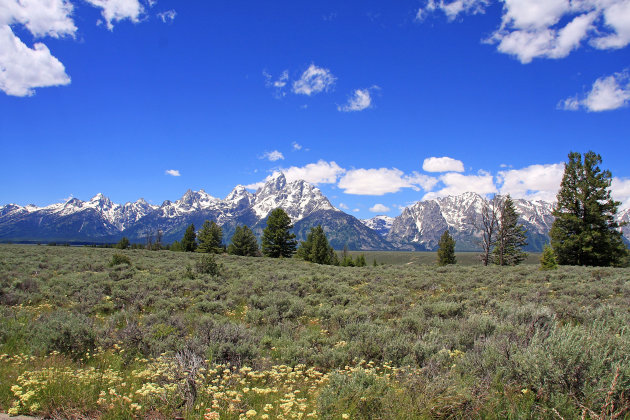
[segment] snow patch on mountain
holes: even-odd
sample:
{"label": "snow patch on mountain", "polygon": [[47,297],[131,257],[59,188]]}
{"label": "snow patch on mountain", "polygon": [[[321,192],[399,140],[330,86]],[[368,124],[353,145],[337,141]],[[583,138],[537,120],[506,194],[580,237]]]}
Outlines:
{"label": "snow patch on mountain", "polygon": [[380,235],[385,236],[389,233],[395,218],[384,215],[378,215],[370,219],[360,220],[364,225],[373,230],[379,233]]}

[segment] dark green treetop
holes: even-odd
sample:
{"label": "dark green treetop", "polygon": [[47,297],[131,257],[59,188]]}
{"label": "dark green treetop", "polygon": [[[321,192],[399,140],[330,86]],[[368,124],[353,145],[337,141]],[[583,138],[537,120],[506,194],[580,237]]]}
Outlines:
{"label": "dark green treetop", "polygon": [[557,204],[553,214],[555,218],[550,234],[552,246],[558,263],[562,265],[579,265],[600,266],[619,265],[629,253],[623,241],[616,218],[619,202],[612,199],[610,189],[612,178],[610,171],[600,169],[601,156],[589,150],[583,157],[580,153],[572,152],[568,155],[569,160],[566,164],[560,190],[557,195]]}
{"label": "dark green treetop", "polygon": [[182,250],[186,252],[194,252],[197,246],[195,230],[194,223],[188,226],[180,243]]}
{"label": "dark green treetop", "polygon": [[284,257],[289,258],[294,255],[297,244],[294,234],[290,232],[293,226],[289,217],[283,209],[277,208],[271,212],[267,220],[267,227],[264,229],[262,239],[262,251],[264,255],[274,258]]}
{"label": "dark green treetop", "polygon": [[197,248],[197,252],[212,253],[218,254],[223,250],[222,245],[223,233],[221,227],[217,225],[214,221],[211,222],[206,220],[197,234],[197,237],[199,244]]}
{"label": "dark green treetop", "polygon": [[338,265],[339,263],[337,256],[333,248],[329,244],[323,228],[319,225],[311,228],[310,232],[307,237],[306,241],[301,242],[300,246],[297,251],[296,256],[301,259],[319,264],[332,265]]}
{"label": "dark green treetop", "polygon": [[438,242],[438,249],[437,253],[438,257],[438,265],[443,266],[451,264],[456,264],[455,247],[455,243],[456,243],[454,239],[446,229]]}
{"label": "dark green treetop", "polygon": [[231,242],[227,249],[228,253],[232,255],[249,256],[259,256],[259,249],[257,240],[253,232],[248,226],[244,225],[245,226],[237,226],[231,240]]}

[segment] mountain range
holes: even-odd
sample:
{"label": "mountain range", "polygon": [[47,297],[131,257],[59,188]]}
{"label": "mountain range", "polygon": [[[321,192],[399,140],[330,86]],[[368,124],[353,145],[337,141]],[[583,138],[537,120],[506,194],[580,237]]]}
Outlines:
{"label": "mountain range", "polygon": [[[484,197],[472,193],[420,201],[404,209],[398,217],[379,216],[366,220],[360,220],[334,207],[318,188],[302,180],[288,182],[283,173],[275,173],[256,193],[250,193],[244,186],[238,185],[223,199],[214,197],[204,191],[188,191],[177,201],[164,201],[160,206],[149,204],[143,199],[121,205],[114,203],[102,194],[98,194],[88,201],[72,198],[64,202],[43,207],[8,204],[0,207],[0,242],[39,242],[112,243],[125,236],[132,242],[143,242],[159,230],[163,233],[162,243],[168,243],[181,239],[187,226],[192,223],[198,228],[207,220],[215,220],[223,229],[225,242],[229,241],[237,225],[248,225],[259,238],[266,224],[266,218],[272,210],[279,207],[285,210],[294,224],[294,231],[299,240],[305,239],[311,227],[321,224],[332,246],[339,250],[345,246],[352,250],[435,250],[440,236],[447,228],[456,240],[456,249],[463,251],[478,249],[478,229]],[[528,251],[540,251],[548,239],[548,234],[553,222],[553,203],[515,199],[515,207],[528,233]],[[630,222],[630,209],[618,213],[619,220]],[[623,233],[626,238],[630,238],[630,226],[624,226]]]}

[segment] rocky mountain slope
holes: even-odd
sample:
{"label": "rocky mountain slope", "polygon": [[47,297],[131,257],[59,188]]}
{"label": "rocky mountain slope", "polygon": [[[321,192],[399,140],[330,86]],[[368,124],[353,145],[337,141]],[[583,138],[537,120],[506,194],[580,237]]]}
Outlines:
{"label": "rocky mountain slope", "polygon": [[[458,250],[477,250],[483,197],[474,193],[420,201],[404,209],[398,217],[379,216],[366,220],[360,220],[335,208],[319,189],[304,181],[288,182],[282,173],[275,173],[255,194],[238,185],[223,199],[214,197],[204,191],[188,191],[177,201],[164,201],[160,206],[152,205],[141,199],[133,203],[116,204],[100,193],[88,201],[72,198],[65,202],[43,207],[8,204],[0,207],[0,241],[60,241],[96,243],[115,242],[125,235],[133,242],[144,243],[149,235],[154,237],[159,229],[163,235],[162,242],[169,243],[181,239],[187,226],[193,222],[198,229],[205,220],[213,220],[223,227],[225,243],[229,241],[236,226],[245,224],[251,227],[258,236],[262,234],[268,214],[274,209],[280,207],[286,211],[295,225],[294,230],[299,240],[305,239],[311,227],[321,224],[333,246],[338,250],[346,246],[354,250],[435,250],[440,237],[447,228],[456,241]],[[548,239],[548,233],[553,222],[553,205],[547,202],[520,200],[514,201],[521,222],[527,230],[529,251],[540,251]],[[619,213],[619,221],[630,222],[630,209]],[[630,225],[621,228],[625,236],[630,239]]]}
{"label": "rocky mountain slope", "polygon": [[295,232],[300,240],[305,239],[310,227],[321,224],[329,235],[334,246],[342,247],[346,242],[351,249],[390,249],[389,244],[376,232],[366,227],[355,218],[335,208],[319,189],[304,181],[299,180],[288,183],[283,173],[276,173],[254,195],[241,186],[235,187],[225,199],[216,198],[203,191],[187,191],[177,202],[165,201],[159,206],[150,205],[141,199],[134,203],[115,204],[100,193],[87,202],[74,198],[64,202],[41,208],[30,205],[24,207],[12,204],[0,207],[0,241],[66,241],[89,242],[115,242],[125,235],[133,242],[144,242],[150,234],[155,239],[157,230],[163,233],[162,242],[168,243],[181,239],[187,226],[193,222],[198,229],[207,220],[213,220],[223,227],[225,241],[229,240],[236,226],[245,224],[253,228],[258,235],[262,234],[268,214],[274,209],[280,207],[286,211],[296,226]]}
{"label": "rocky mountain slope", "polygon": [[[443,232],[448,229],[456,241],[458,251],[475,250],[479,248],[478,241],[480,236],[479,229],[484,198],[476,193],[465,193],[460,195],[421,201],[404,209],[401,215],[394,219],[392,226],[386,237],[396,248],[412,250],[434,250]],[[543,244],[547,242],[547,236],[553,222],[552,212],[553,208],[552,204],[540,201],[514,200],[516,209],[520,216],[520,221],[528,231],[528,250],[536,251],[542,249]]]}

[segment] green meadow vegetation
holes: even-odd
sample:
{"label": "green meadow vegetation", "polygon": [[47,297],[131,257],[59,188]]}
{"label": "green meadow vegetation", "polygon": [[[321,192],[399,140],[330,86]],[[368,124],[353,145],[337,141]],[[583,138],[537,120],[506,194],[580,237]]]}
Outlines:
{"label": "green meadow vegetation", "polygon": [[595,419],[630,418],[630,268],[560,266],[557,270],[541,271],[537,255],[519,266],[480,266],[477,254],[457,254],[457,264],[438,267],[436,253],[365,253],[366,267],[324,266],[293,258],[261,258],[180,252],[37,246],[2,245],[0,251],[0,411],[60,418],[243,419],[421,419],[430,418]]}

